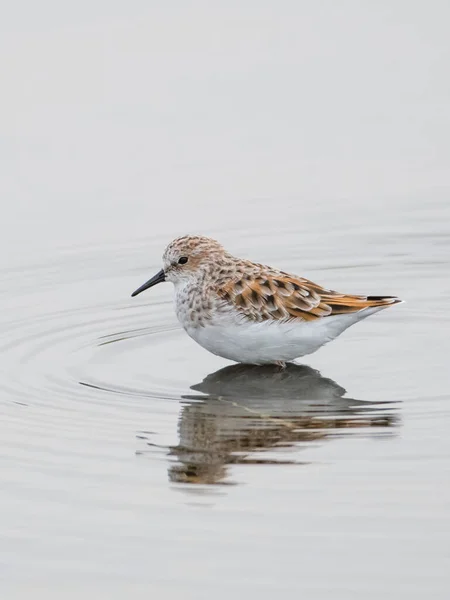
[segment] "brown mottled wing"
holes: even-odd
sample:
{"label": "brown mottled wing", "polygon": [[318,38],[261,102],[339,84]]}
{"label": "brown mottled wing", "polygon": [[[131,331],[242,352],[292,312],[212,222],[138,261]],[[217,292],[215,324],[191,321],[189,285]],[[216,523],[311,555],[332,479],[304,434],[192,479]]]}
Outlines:
{"label": "brown mottled wing", "polygon": [[276,320],[291,320],[295,319],[310,321],[323,317],[340,314],[351,313],[370,307],[383,306],[398,302],[398,299],[390,297],[371,297],[341,294],[324,288],[306,279],[298,278],[282,273],[268,276],[262,273],[251,277],[242,276],[240,279],[231,281],[222,286],[216,291],[223,300],[231,304],[244,316],[253,321]]}

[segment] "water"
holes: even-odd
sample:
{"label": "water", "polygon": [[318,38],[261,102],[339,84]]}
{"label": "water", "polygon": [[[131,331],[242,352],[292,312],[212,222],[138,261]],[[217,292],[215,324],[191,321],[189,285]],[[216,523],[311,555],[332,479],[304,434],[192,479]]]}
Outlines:
{"label": "water", "polygon": [[[12,56],[5,105],[18,118],[4,121],[6,168],[0,181],[6,216],[0,225],[1,320],[0,405],[2,421],[0,495],[0,583],[6,598],[23,598],[40,591],[48,597],[139,597],[236,598],[302,594],[308,598],[448,598],[450,469],[449,318],[450,215],[448,170],[450,117],[445,63],[448,41],[443,19],[411,8],[407,28],[400,1],[369,15],[354,7],[350,21],[329,3],[327,17],[292,5],[274,16],[267,6],[211,9],[199,4],[192,15],[180,3],[174,12],[137,3],[130,9],[89,4],[70,16],[47,9],[32,18],[10,12],[11,30],[1,41]],[[132,300],[129,294],[160,267],[161,252],[170,239],[185,232],[211,234],[234,253],[298,273],[326,286],[351,293],[396,294],[407,301],[352,327],[335,342],[287,369],[243,367],[208,354],[179,329],[173,311],[170,284],[161,285]],[[332,55],[340,57],[340,85],[330,103],[321,93],[336,77],[334,62],[328,62],[332,32]],[[372,67],[353,81],[361,62]],[[291,77],[295,66],[303,78]]]}

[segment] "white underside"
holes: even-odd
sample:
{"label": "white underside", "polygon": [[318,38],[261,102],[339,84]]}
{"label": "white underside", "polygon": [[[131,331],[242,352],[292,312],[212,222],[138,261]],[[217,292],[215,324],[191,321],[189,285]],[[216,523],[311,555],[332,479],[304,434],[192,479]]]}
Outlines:
{"label": "white underside", "polygon": [[313,353],[325,344],[339,336],[343,331],[355,323],[383,309],[385,307],[377,307],[364,309],[355,313],[320,318],[314,321],[296,322],[271,322],[251,323],[228,318],[200,327],[185,326],[187,333],[200,345],[214,354],[236,362],[256,364],[273,363],[279,361],[291,361],[302,356]]}

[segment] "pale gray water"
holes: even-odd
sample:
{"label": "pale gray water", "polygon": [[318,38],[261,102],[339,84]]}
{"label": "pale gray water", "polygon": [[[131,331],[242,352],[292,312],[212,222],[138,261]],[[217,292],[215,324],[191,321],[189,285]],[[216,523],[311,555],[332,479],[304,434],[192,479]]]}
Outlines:
{"label": "pale gray water", "polygon": [[[0,271],[1,275],[0,408],[2,416],[0,490],[0,587],[4,598],[48,597],[269,598],[279,595],[311,599],[448,598],[450,467],[449,319],[450,283],[450,121],[448,11],[446,3],[298,3],[122,3],[80,2],[70,8],[50,1],[11,6],[1,24],[2,69]],[[351,328],[341,338],[286,372],[235,366],[202,350],[180,330],[173,313],[169,283],[131,300],[130,293],[159,268],[162,251],[170,238],[190,231],[216,236],[234,253],[298,273],[330,287],[351,293],[396,294],[407,301]]]}

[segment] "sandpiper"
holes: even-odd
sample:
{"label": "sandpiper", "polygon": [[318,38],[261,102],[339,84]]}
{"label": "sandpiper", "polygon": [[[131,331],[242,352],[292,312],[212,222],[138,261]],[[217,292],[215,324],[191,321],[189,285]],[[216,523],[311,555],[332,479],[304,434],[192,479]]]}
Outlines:
{"label": "sandpiper", "polygon": [[163,253],[163,268],[133,293],[132,297],[159,283],[169,281],[175,285],[175,306],[178,319],[188,335],[203,347],[214,354],[236,362],[254,364],[274,363],[283,366],[287,362],[314,352],[355,323],[385,308],[401,302],[399,298],[391,296],[370,296],[342,294],[325,288],[306,279],[274,268],[235,257],[228,253],[219,242],[207,237],[188,235],[173,240]]}

